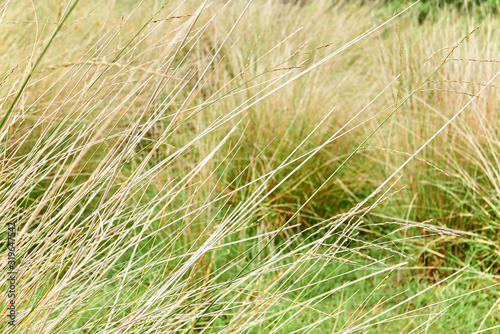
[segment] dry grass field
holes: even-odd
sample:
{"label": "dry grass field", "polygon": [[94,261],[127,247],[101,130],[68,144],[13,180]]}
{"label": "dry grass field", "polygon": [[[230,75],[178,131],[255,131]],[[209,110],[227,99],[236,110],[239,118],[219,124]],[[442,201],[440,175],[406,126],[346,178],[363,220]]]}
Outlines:
{"label": "dry grass field", "polygon": [[[0,332],[5,333],[498,333],[500,328],[500,17],[496,1],[413,1],[273,0],[235,1],[153,0],[4,0],[0,6],[0,206],[2,276]],[[6,265],[15,255],[15,275]],[[15,303],[15,325],[8,318]],[[9,293],[13,276],[15,295]]]}

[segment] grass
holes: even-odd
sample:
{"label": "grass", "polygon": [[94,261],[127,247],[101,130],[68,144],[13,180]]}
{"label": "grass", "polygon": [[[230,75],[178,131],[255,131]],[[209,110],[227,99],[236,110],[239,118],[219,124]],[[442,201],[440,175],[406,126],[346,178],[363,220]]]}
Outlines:
{"label": "grass", "polygon": [[[1,6],[0,85],[0,208],[2,261],[7,262],[7,225],[16,222],[16,325],[0,322],[2,333],[450,333],[495,332],[498,328],[499,229],[500,203],[498,88],[499,23],[495,3],[441,6],[422,20],[422,12],[430,2],[399,4],[383,2],[319,1],[213,1],[84,1],[5,2]],[[7,320],[7,285],[1,285],[2,318]],[[8,278],[7,266],[2,269],[3,282]]]}

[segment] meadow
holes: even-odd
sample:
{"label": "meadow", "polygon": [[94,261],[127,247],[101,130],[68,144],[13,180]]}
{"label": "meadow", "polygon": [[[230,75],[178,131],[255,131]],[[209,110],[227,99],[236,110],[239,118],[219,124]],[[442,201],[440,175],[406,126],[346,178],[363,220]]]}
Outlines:
{"label": "meadow", "polygon": [[[500,331],[500,66],[500,3],[496,1],[437,1],[257,0],[251,1],[137,0],[5,0],[0,6],[0,209],[2,280],[0,291],[1,333],[496,333]],[[15,297],[11,298],[8,289],[9,226],[15,226]],[[8,324],[9,306],[14,299],[16,307],[15,325]]]}

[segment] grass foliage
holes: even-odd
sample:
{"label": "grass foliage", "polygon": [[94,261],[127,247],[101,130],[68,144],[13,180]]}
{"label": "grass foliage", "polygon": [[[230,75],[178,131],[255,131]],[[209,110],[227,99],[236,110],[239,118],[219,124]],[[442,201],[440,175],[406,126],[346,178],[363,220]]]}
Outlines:
{"label": "grass foliage", "polygon": [[[3,333],[475,333],[498,326],[500,199],[499,22],[493,0],[478,13],[445,4],[431,20],[422,20],[422,9],[438,10],[430,1],[396,7],[385,2],[320,1],[54,1],[6,1],[0,7],[0,162],[0,224],[3,236],[9,222],[17,224],[17,325],[0,322]],[[6,285],[2,285],[0,307],[5,320],[8,303]],[[2,262],[7,262],[6,237],[0,240]]]}

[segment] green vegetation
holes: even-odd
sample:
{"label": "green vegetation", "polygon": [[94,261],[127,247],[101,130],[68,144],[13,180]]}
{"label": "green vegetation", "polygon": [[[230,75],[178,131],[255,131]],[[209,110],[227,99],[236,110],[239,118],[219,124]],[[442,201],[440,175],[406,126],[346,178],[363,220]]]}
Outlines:
{"label": "green vegetation", "polygon": [[[500,184],[499,39],[498,1],[407,1],[170,1],[51,1],[6,1],[0,8],[0,215],[2,260],[7,263],[7,228],[17,225],[16,326],[0,321],[1,333],[494,333],[499,327]],[[1,319],[7,319],[9,299],[6,283],[0,288]],[[10,273],[2,266],[3,283]]]}
{"label": "green vegetation", "polygon": [[451,11],[457,11],[463,15],[470,17],[472,15],[478,18],[483,18],[487,16],[495,15],[499,15],[500,1],[498,0],[421,0],[417,2],[409,0],[386,0],[380,1],[360,0],[363,5],[374,3],[379,4],[378,8],[385,14],[394,12],[398,12],[411,5],[414,5],[413,11],[418,17],[419,22],[422,23],[426,20],[433,20],[442,15],[447,15],[451,9]]}

